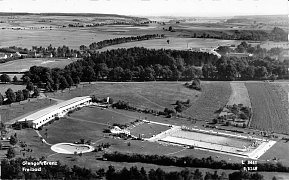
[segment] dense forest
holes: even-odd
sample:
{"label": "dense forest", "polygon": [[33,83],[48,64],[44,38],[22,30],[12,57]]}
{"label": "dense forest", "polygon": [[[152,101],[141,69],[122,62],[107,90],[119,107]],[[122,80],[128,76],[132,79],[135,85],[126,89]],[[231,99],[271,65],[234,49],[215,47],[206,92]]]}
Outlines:
{"label": "dense forest", "polygon": [[[139,169],[135,166],[128,169],[125,167],[120,170],[115,169],[113,166],[109,166],[106,171],[103,167],[93,172],[91,169],[83,168],[75,165],[71,168],[66,165],[62,165],[58,160],[56,165],[42,166],[23,166],[23,161],[34,162],[42,161],[46,161],[45,158],[41,158],[38,160],[34,158],[29,157],[24,159],[23,158],[11,159],[9,160],[5,159],[1,160],[1,165],[2,171],[1,178],[4,179],[83,179],[87,180],[94,179],[120,180],[184,180],[182,179],[191,180],[233,180],[247,178],[257,180],[262,180],[264,179],[262,175],[258,173],[251,173],[244,171],[237,171],[229,174],[223,173],[218,174],[217,170],[213,173],[207,171],[204,175],[198,168],[193,171],[186,169],[179,171],[166,172],[159,168],[155,170],[156,169],[151,169],[147,172],[143,167]],[[29,168],[37,168],[41,167],[41,172],[27,172],[23,171],[22,167]]]}

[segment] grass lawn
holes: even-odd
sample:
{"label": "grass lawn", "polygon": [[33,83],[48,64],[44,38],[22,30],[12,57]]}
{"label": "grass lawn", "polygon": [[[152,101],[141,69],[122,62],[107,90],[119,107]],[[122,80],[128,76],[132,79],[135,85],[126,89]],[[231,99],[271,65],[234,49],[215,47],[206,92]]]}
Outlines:
{"label": "grass lawn", "polygon": [[160,110],[164,110],[164,108],[174,108],[173,104],[178,100],[187,101],[185,100],[190,99],[193,103],[197,98],[196,96],[200,94],[201,92],[193,90],[186,88],[183,84],[186,82],[135,82],[123,83],[97,82],[94,84],[81,85],[78,88],[68,91],[68,89],[66,93],[52,93],[46,94],[50,97],[67,100],[77,96],[81,96],[94,94],[98,97],[104,98],[108,96],[114,99],[114,101],[123,100],[131,104],[140,108],[146,108]]}
{"label": "grass lawn", "polygon": [[288,133],[289,128],[288,113],[288,93],[282,93],[281,88],[278,84],[260,83],[245,83],[248,90],[252,105],[253,113],[253,117],[251,123],[251,127],[263,130],[273,131],[279,133]]}
{"label": "grass lawn", "polygon": [[149,123],[145,123],[138,125],[130,130],[130,133],[135,136],[138,137],[140,134],[142,138],[149,138],[160,133],[169,129],[170,129],[170,127],[162,125]]}
{"label": "grass lawn", "polygon": [[229,102],[228,101],[227,105],[242,104],[247,107],[251,107],[251,104],[249,96],[248,91],[244,83],[242,82],[231,82],[230,85],[231,85],[232,93],[230,97]]}
{"label": "grass lawn", "polygon": [[202,82],[202,92],[197,100],[192,103],[192,106],[185,111],[183,113],[191,116],[197,119],[202,120],[210,120],[216,117],[218,115],[214,112],[217,110],[221,107],[223,107],[228,102],[231,92],[230,82],[217,82],[211,81],[213,82],[206,81],[208,82]]}

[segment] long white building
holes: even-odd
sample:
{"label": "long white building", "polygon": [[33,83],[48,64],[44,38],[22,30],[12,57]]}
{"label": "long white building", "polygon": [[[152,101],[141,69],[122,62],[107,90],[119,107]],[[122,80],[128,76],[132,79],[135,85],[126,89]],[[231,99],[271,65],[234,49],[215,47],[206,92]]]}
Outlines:
{"label": "long white building", "polygon": [[67,113],[72,110],[78,108],[76,107],[80,107],[88,105],[91,103],[91,97],[87,96],[83,96],[85,97],[76,97],[72,99],[65,101],[49,107],[43,109],[38,111],[19,120],[17,121],[20,122],[24,122],[26,121],[29,125],[30,126],[36,129],[37,129],[50,121],[56,118],[62,117]]}

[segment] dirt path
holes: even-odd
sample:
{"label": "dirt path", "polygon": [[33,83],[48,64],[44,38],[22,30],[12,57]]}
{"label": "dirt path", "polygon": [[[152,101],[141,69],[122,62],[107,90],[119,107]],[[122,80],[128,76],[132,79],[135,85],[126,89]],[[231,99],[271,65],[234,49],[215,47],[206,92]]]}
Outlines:
{"label": "dirt path", "polygon": [[52,146],[52,144],[48,143],[42,136],[39,132],[40,131],[36,130],[35,131],[40,138],[42,138],[44,143],[50,146]]}

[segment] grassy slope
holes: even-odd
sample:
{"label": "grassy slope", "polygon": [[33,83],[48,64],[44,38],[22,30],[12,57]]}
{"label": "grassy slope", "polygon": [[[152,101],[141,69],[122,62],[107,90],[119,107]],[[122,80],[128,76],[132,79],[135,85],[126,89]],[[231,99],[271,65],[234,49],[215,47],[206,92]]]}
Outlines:
{"label": "grassy slope", "polygon": [[263,130],[267,130],[276,132],[281,133],[288,133],[289,128],[288,115],[288,111],[286,105],[288,105],[288,100],[287,102],[286,94],[282,94],[279,90],[282,88],[277,85],[265,83],[245,83],[248,90],[252,105],[253,111],[253,118],[251,123],[251,127]]}
{"label": "grassy slope", "polygon": [[27,100],[20,103],[22,104],[17,103],[13,103],[10,107],[10,105],[0,106],[1,121],[6,122],[15,118],[19,118],[19,117],[24,115],[35,111],[54,104],[55,102],[56,101],[51,101],[47,99],[31,99],[31,100],[29,103]]}
{"label": "grassy slope", "polygon": [[73,98],[73,97],[94,94],[98,97],[104,98],[108,96],[114,99],[114,101],[123,100],[128,102],[132,105],[136,106],[140,108],[147,108],[160,110],[164,110],[165,107],[171,108],[175,107],[173,105],[178,99],[183,101],[189,99],[193,102],[197,99],[195,96],[201,93],[200,92],[189,89],[183,86],[184,82],[155,82],[133,83],[102,83],[100,82],[93,85],[84,85],[87,87],[82,87],[71,90],[69,93],[48,94],[48,96],[65,100]]}
{"label": "grassy slope", "polygon": [[213,113],[221,107],[225,105],[228,102],[231,92],[230,82],[206,82],[206,83],[202,83],[202,93],[198,99],[193,103],[191,107],[184,112],[184,114],[187,114],[191,116],[200,120],[209,120],[214,118],[217,114]]}

